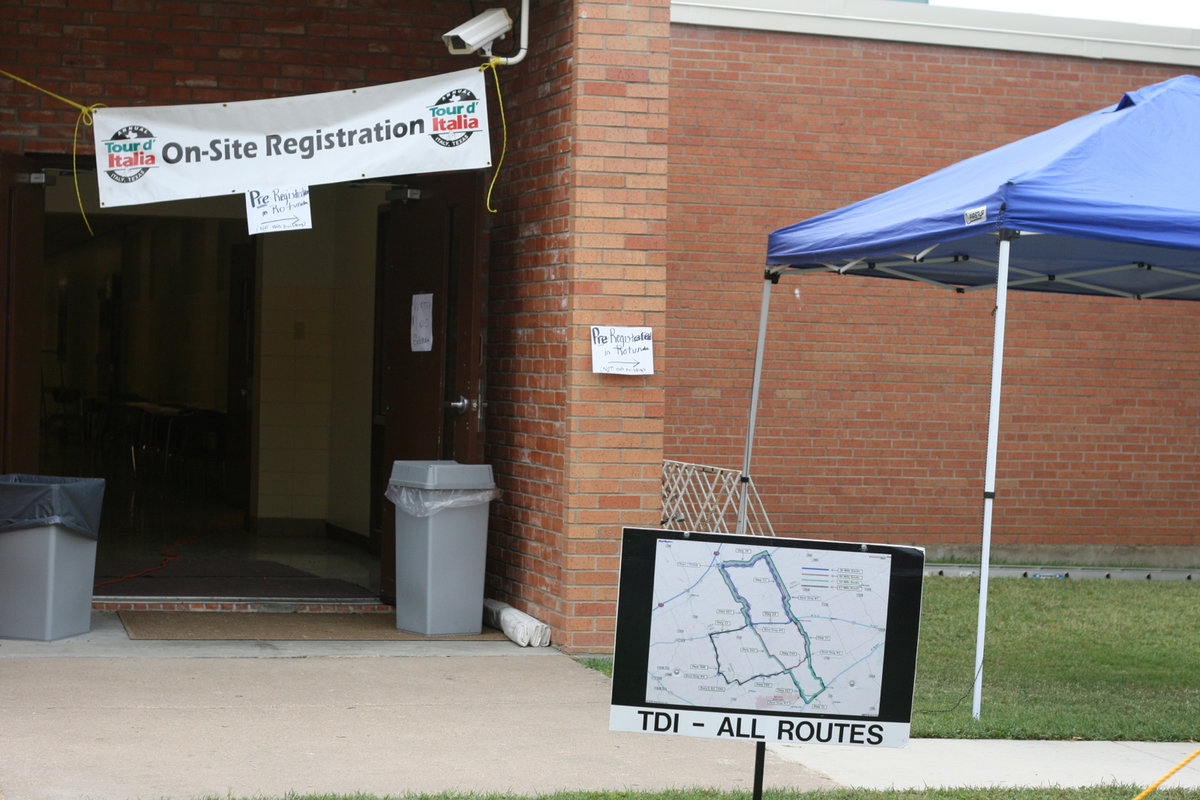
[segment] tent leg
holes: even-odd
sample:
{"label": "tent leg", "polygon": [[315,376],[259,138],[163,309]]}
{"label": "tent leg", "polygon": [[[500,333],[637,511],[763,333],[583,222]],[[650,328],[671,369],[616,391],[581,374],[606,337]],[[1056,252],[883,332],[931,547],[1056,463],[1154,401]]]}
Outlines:
{"label": "tent leg", "polygon": [[1010,245],[1010,233],[1002,230],[999,246],[996,299],[987,449],[985,468],[983,524],[976,645],[972,717],[979,720],[982,691],[983,665],[985,645],[993,501],[994,503],[1003,356],[1005,333]]}
{"label": "tent leg", "polygon": [[748,508],[750,472],[759,398],[770,301],[771,289],[779,280],[779,275],[766,270],[764,277],[759,326],[752,385],[748,426],[741,479],[736,533],[740,535],[746,532]]}

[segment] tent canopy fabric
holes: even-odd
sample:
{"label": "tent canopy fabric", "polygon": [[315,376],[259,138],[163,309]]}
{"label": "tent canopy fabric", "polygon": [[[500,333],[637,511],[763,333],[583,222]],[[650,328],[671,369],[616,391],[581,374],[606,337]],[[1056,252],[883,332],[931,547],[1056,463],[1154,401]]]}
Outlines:
{"label": "tent canopy fabric", "polygon": [[[766,338],[770,288],[782,272],[819,270],[922,281],[963,291],[988,287],[997,290],[987,450],[983,485],[984,511],[972,716],[980,717],[992,516],[995,484],[1006,300],[1008,289],[1145,298],[1200,300],[1200,165],[1194,142],[1200,126],[1200,77],[1182,76],[1125,94],[1117,104],[955,164],[906,185],[770,233],[743,473],[749,476]],[[743,531],[747,496],[744,488],[738,528]]]}
{"label": "tent canopy fabric", "polygon": [[1118,103],[947,167],[901,187],[772,232],[768,238],[767,265],[785,269],[850,272],[931,282],[960,289],[995,286],[998,235],[1014,236],[1009,288],[1055,292],[1200,300],[1200,162],[1195,143],[1200,124],[1200,78],[1184,75],[1125,94]]}

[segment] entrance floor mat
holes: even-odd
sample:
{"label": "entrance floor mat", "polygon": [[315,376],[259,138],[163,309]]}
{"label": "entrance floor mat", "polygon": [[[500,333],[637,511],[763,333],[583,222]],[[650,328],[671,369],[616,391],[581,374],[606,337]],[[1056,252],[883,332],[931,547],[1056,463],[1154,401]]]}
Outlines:
{"label": "entrance floor mat", "polygon": [[229,559],[219,560],[181,559],[167,562],[98,560],[94,595],[98,597],[118,596],[155,597],[235,597],[361,599],[373,595],[367,588],[339,579],[323,578],[277,562]]}
{"label": "entrance floor mat", "polygon": [[395,615],[386,613],[283,613],[172,611],[125,611],[117,612],[128,635],[133,640],[253,640],[276,641],[488,641],[507,639],[501,631],[485,627],[480,634],[429,636],[397,630],[395,626]]}

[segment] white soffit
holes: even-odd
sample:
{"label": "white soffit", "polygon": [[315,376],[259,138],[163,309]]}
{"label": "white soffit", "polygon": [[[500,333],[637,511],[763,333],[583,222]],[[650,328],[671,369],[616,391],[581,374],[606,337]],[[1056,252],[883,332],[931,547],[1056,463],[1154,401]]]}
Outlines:
{"label": "white soffit", "polygon": [[1086,58],[1193,66],[1200,65],[1200,31],[1187,29],[938,6],[895,0],[671,0],[671,23],[951,46],[1049,54]]}

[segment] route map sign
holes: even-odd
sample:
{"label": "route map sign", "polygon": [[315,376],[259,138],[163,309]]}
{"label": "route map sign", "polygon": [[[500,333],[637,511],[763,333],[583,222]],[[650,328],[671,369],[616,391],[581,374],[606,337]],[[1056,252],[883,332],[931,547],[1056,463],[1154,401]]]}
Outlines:
{"label": "route map sign", "polygon": [[610,730],[777,742],[902,747],[908,744],[920,614],[924,551],[914,547],[628,528],[623,533]]}

